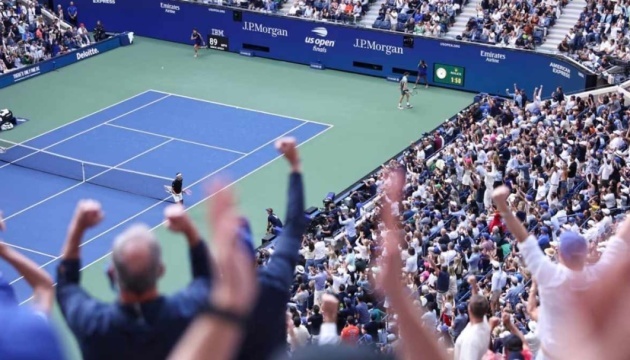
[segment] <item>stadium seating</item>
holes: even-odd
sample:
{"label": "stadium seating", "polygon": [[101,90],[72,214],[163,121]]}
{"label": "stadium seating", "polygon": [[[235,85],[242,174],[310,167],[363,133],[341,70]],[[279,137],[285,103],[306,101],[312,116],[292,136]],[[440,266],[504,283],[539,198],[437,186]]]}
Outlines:
{"label": "stadium seating", "polygon": [[[615,93],[603,94],[599,103],[583,98],[564,96],[558,88],[550,100],[542,101],[538,96],[524,107],[531,114],[529,119],[517,114],[515,128],[503,128],[499,124],[514,111],[519,112],[509,100],[479,95],[476,104],[464,110],[385,165],[385,170],[400,166],[407,169],[409,181],[405,188],[407,200],[400,204],[399,214],[406,234],[402,250],[403,262],[409,258],[407,247],[416,249],[418,270],[413,272],[410,295],[425,312],[423,318],[435,331],[445,346],[451,347],[462,329],[453,325],[458,314],[463,314],[471,294],[466,276],[475,273],[483,290],[498,285],[502,291],[495,310],[500,311],[508,304],[517,305],[527,298],[532,276],[514,255],[514,242],[502,226],[500,216],[494,211],[484,187],[490,191],[499,184],[522,188],[523,194],[512,199],[513,208],[532,234],[538,237],[540,247],[556,262],[556,240],[560,232],[569,229],[580,233],[597,245],[610,233],[612,225],[628,210],[630,203],[628,184],[624,179],[612,197],[594,193],[593,184],[612,181],[608,167],[624,169],[629,157],[628,142],[623,135],[629,129],[623,97]],[[304,259],[297,273],[295,291],[308,275],[308,267],[318,263],[315,244],[322,241],[328,249],[325,261],[328,265],[329,291],[337,296],[340,282],[348,287],[341,300],[352,311],[357,298],[369,298],[371,312],[381,310],[387,313],[387,305],[376,297],[368,283],[350,281],[356,274],[339,259],[355,251],[360,255],[363,239],[373,240],[367,246],[371,255],[364,266],[378,272],[382,240],[377,221],[382,199],[383,170],[379,170],[339,195],[314,217],[308,244],[300,251]],[[539,141],[536,145],[546,160],[522,152],[520,132],[529,131],[537,123],[540,130],[578,126],[578,133],[565,132],[563,141],[550,145]],[[377,342],[384,348],[396,339],[395,327],[384,317]],[[447,289],[439,289],[440,271],[423,259],[432,254],[434,262],[447,266],[450,281]],[[306,300],[299,294],[294,297],[296,314],[313,307],[313,292]],[[360,239],[348,239],[347,228],[339,221],[346,216],[352,216]],[[518,326],[532,341],[536,340],[535,324],[528,322],[528,314],[523,313],[524,321]],[[592,149],[607,153],[612,162],[599,160]],[[560,118],[550,118],[551,109],[568,113]],[[591,256],[598,257],[605,245],[595,246]],[[483,169],[490,162],[496,163],[492,168]],[[500,264],[502,270],[498,271],[494,264]]]}
{"label": "stadium seating", "polygon": [[[15,70],[88,45],[92,42],[88,30],[82,26],[75,28],[71,27],[58,17],[51,20],[43,16],[41,7],[36,1],[24,1],[17,3],[4,0],[1,4],[2,13],[0,12],[4,45],[0,49],[0,74]],[[9,28],[5,28],[6,24],[15,24]],[[60,8],[61,16],[65,12]]]}

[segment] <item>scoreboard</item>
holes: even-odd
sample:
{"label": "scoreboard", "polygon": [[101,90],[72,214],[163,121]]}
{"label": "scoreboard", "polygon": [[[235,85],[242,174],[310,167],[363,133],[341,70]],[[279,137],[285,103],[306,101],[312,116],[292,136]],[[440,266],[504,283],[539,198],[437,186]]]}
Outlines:
{"label": "scoreboard", "polygon": [[229,51],[229,39],[225,36],[224,36],[222,31],[217,35],[217,31],[213,31],[208,35],[207,42],[208,48],[211,49],[223,51]]}
{"label": "scoreboard", "polygon": [[463,87],[464,85],[465,68],[463,67],[436,63],[434,66],[433,80],[435,83],[453,86]]}

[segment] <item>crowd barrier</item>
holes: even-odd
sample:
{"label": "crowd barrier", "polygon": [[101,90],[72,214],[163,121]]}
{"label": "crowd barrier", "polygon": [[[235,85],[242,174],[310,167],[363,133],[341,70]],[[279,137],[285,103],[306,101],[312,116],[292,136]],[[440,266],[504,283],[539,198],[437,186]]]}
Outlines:
{"label": "crowd barrier", "polygon": [[[317,69],[329,68],[397,80],[406,70],[415,75],[419,60],[424,59],[429,64],[428,78],[435,85],[475,92],[504,95],[506,87],[512,90],[515,82],[529,92],[541,85],[550,90],[561,85],[567,93],[578,92],[596,86],[596,76],[581,66],[564,57],[527,51],[495,47],[443,39],[412,36],[404,34],[261,13],[234,8],[179,1],[136,0],[132,1],[114,0],[92,0],[79,4],[79,21],[92,28],[99,19],[109,31],[132,31],[137,35],[175,42],[191,44],[191,29],[197,28],[211,48],[307,65]],[[55,0],[55,5],[68,6],[70,0]]]}
{"label": "crowd barrier", "polygon": [[131,44],[133,40],[133,33],[126,33],[124,34],[116,35],[108,39],[91,45],[51,59],[18,69],[0,76],[0,89],[4,88],[31,78],[47,73],[83,60],[117,48],[123,46]]}

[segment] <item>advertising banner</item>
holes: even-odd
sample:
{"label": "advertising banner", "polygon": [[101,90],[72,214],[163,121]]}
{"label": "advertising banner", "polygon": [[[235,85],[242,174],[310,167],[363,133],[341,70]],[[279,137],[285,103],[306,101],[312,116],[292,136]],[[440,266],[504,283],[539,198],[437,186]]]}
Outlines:
{"label": "advertising banner", "polygon": [[[515,83],[529,92],[542,85],[549,91],[561,85],[567,93],[582,91],[587,87],[588,72],[566,59],[539,53],[433,38],[421,37],[375,30],[266,14],[233,8],[213,6],[190,2],[146,0],[92,0],[79,5],[80,21],[91,27],[100,19],[108,31],[133,31],[136,35],[189,44],[192,29],[196,28],[203,36],[210,48],[302,64],[315,68],[340,70],[394,79],[401,77],[408,70],[414,80],[419,60],[425,60],[428,65],[428,78],[431,83],[450,88],[494,94],[505,94],[506,89],[512,90]],[[68,1],[62,0],[57,2],[66,8]]]}

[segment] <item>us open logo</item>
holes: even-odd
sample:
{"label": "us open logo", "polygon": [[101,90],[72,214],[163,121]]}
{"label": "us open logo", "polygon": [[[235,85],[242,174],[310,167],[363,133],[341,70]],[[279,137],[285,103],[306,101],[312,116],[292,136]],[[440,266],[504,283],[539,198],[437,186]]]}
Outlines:
{"label": "us open logo", "polygon": [[312,44],[313,46],[312,50],[316,52],[326,53],[328,48],[333,48],[335,45],[335,40],[331,40],[327,39],[328,33],[327,29],[323,27],[317,27],[310,31],[319,37],[305,37],[305,44]]}

